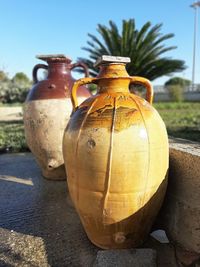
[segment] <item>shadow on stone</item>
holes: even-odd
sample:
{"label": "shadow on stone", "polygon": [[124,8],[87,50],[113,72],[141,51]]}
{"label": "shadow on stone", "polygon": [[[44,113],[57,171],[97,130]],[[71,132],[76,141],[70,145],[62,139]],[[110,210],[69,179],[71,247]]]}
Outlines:
{"label": "shadow on stone", "polygon": [[[1,175],[0,178],[0,212],[1,258],[5,259],[2,265],[0,261],[0,266],[8,266],[23,260],[29,266],[90,266],[95,259],[97,248],[93,246],[87,238],[77,215],[70,200],[67,190],[66,182],[51,182],[41,177],[40,171],[32,155],[28,154],[11,155],[7,154],[0,157],[5,159],[0,164]],[[13,251],[20,251],[18,256]],[[6,262],[5,255],[9,256]],[[44,261],[46,252],[46,264]],[[26,262],[31,258],[32,262]],[[19,256],[24,255],[23,259]],[[26,251],[27,246],[30,248]],[[35,249],[38,245],[39,249]],[[43,252],[43,256],[39,255]],[[28,234],[28,237],[23,236]]]}

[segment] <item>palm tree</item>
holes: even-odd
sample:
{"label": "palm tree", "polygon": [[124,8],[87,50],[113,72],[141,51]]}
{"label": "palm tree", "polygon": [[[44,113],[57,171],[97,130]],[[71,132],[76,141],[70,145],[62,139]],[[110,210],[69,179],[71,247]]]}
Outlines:
{"label": "palm tree", "polygon": [[162,24],[157,24],[152,27],[150,22],[145,23],[143,27],[139,30],[136,30],[134,18],[129,20],[123,20],[121,34],[113,21],[109,21],[109,27],[99,24],[97,28],[98,33],[101,35],[101,40],[92,34],[87,34],[91,40],[87,41],[88,47],[81,48],[89,53],[89,58],[78,58],[88,65],[90,71],[90,75],[96,76],[98,69],[94,68],[93,64],[100,55],[127,56],[131,58],[131,62],[127,66],[128,75],[134,75],[143,76],[151,80],[153,80],[159,77],[184,70],[186,68],[184,60],[173,59],[166,57],[161,57],[164,53],[177,48],[174,46],[170,46],[166,47],[163,42],[173,37],[175,34],[168,34],[164,35],[160,33]]}

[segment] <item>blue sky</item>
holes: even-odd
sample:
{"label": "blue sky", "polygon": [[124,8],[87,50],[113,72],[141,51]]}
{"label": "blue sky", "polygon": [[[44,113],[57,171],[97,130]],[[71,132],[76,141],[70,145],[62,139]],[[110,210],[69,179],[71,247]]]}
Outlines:
{"label": "blue sky", "polygon": [[[30,78],[33,66],[40,61],[34,58],[36,54],[40,54],[63,53],[69,55],[74,61],[79,57],[88,55],[80,48],[86,45],[86,41],[88,40],[87,33],[91,33],[96,34],[96,27],[98,23],[107,25],[109,20],[113,20],[120,28],[122,19],[127,19],[134,18],[138,29],[147,21],[151,21],[153,25],[159,23],[163,23],[162,34],[174,33],[175,37],[166,42],[167,45],[177,45],[177,49],[166,53],[166,56],[185,60],[188,67],[184,72],[176,75],[182,77],[191,79],[192,71],[193,39],[194,10],[188,6],[194,1],[190,0],[168,0],[164,1],[152,0],[141,0],[137,1],[131,0],[125,0],[121,1],[117,0],[103,0],[99,1],[91,0],[16,0],[0,0],[0,34],[1,38],[0,45],[0,69],[4,69],[11,77],[17,72],[25,72]],[[200,82],[200,15],[199,17],[199,30],[196,65],[196,82]],[[161,84],[169,78],[165,77],[154,81],[154,84]]]}

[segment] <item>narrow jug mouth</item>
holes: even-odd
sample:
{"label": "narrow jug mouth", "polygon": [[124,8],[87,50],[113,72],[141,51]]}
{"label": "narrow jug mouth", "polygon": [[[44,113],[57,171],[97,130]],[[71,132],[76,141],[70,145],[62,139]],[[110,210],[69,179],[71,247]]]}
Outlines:
{"label": "narrow jug mouth", "polygon": [[102,65],[119,64],[121,64],[126,65],[126,64],[131,62],[130,58],[128,57],[114,56],[106,55],[102,55],[102,56],[98,58],[96,62],[94,63],[94,67],[98,67]]}

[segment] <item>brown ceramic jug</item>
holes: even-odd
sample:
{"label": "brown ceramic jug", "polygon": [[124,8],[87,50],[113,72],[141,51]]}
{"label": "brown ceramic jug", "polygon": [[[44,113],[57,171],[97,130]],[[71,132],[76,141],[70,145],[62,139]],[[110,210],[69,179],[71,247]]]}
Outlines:
{"label": "brown ceramic jug", "polygon": [[[71,74],[71,70],[77,67],[82,67],[85,72],[85,76],[88,76],[88,68],[82,63],[71,64],[71,60],[67,57],[63,55],[46,55],[36,57],[47,62],[49,64],[38,64],[33,69],[33,80],[34,84],[27,97],[24,107],[24,120],[26,141],[30,149],[35,156],[37,161],[41,167],[43,176],[49,179],[62,180],[66,178],[62,152],[62,141],[64,129],[69,119],[72,110],[72,106],[70,98],[71,93],[71,89],[75,81]],[[79,103],[91,95],[85,86],[81,86],[78,96]],[[47,70],[48,74],[46,79],[38,81],[37,72],[39,69],[43,69]]]}
{"label": "brown ceramic jug", "polygon": [[[103,56],[98,64],[100,65],[100,74],[95,78],[84,78],[77,81],[74,85],[72,91],[73,113],[63,136],[63,151],[69,191],[89,239],[100,248],[121,248],[136,247],[142,244],[149,232],[162,203],[165,194],[167,183],[168,159],[168,139],[165,126],[157,111],[152,107],[153,89],[148,79],[140,77],[130,77],[125,68],[125,63],[130,62],[130,58]],[[78,87],[88,83],[93,83],[97,84],[98,91],[96,95],[89,98],[78,106],[76,92]],[[147,90],[146,100],[128,91],[131,83],[144,85]]]}

